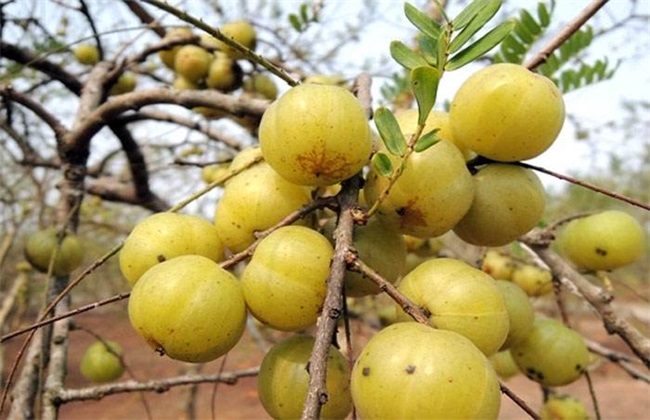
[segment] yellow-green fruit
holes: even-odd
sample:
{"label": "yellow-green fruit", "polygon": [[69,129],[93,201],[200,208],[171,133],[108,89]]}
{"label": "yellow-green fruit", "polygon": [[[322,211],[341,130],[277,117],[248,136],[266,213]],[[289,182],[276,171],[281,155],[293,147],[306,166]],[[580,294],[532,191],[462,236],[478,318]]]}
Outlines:
{"label": "yellow-green fruit", "polygon": [[[248,21],[239,20],[226,23],[219,28],[219,29],[224,35],[251,50],[255,50],[257,41],[255,28]],[[217,40],[220,49],[230,57],[236,60],[242,59],[244,55],[238,51],[222,42]]]}
{"label": "yellow-green fruit", "polygon": [[[159,57],[165,66],[173,71],[174,69],[175,58],[178,51],[181,47],[181,45],[177,45],[167,50],[162,50],[158,52]],[[174,39],[178,39],[189,38],[193,36],[191,29],[187,28],[176,28],[167,32],[165,36],[163,37],[163,41]]]}
{"label": "yellow-green fruit", "polygon": [[73,51],[73,53],[78,62],[84,65],[93,65],[99,62],[99,52],[98,48],[94,45],[88,44],[79,44]]}
{"label": "yellow-green fruit", "polygon": [[[290,183],[280,176],[267,164],[263,162],[252,167],[232,178],[227,182],[222,196],[217,206],[215,216],[215,224],[223,244],[233,252],[240,252],[246,248],[255,241],[255,232],[265,230],[273,226],[285,217],[311,201],[309,190],[301,186]],[[237,168],[234,161],[230,169]]]}
{"label": "yellow-green fruit", "polygon": [[199,85],[195,82],[192,82],[182,76],[177,76],[174,80],[172,84],[173,89],[178,90],[195,90],[199,89]]}
{"label": "yellow-green fruit", "polygon": [[481,169],[474,177],[475,189],[475,195],[474,200],[469,210],[453,229],[459,237],[470,244],[482,246],[501,246],[509,243],[528,232],[539,223],[543,215],[545,207],[545,193],[544,186],[534,172],[528,169],[513,165],[505,164],[489,164]]}
{"label": "yellow-green fruit", "polygon": [[398,323],[385,328],[370,339],[355,362],[351,378],[352,398],[360,419],[495,419],[499,413],[500,403],[500,392],[497,377],[489,361],[468,339],[454,332],[435,329],[416,323]]}
{"label": "yellow-green fruit", "polygon": [[203,167],[201,173],[202,180],[207,184],[209,184],[215,181],[226,174],[228,172],[230,164],[228,163],[218,164],[210,165]]}
{"label": "yellow-green fruit", "polygon": [[589,352],[581,335],[553,319],[536,319],[532,329],[526,338],[522,341],[513,345],[510,349],[512,356],[522,372],[529,378],[546,386],[561,386],[566,385],[576,380],[586,371],[589,360]]}
{"label": "yellow-green fruit", "polygon": [[200,217],[166,212],[162,212],[148,217],[136,225],[125,241],[119,256],[119,262],[122,273],[132,287],[145,272],[155,265],[182,255],[201,255],[215,261],[219,261],[223,258],[224,250],[216,227],[206,220]]}
{"label": "yellow-green fruit", "polygon": [[[391,188],[389,193],[380,206],[378,212],[384,223],[402,233],[422,238],[439,236],[453,228],[469,209],[474,197],[474,183],[461,152],[451,142],[441,141],[423,152],[412,154],[407,161],[404,171]],[[388,179],[373,170],[369,173],[364,190],[364,196],[369,206],[376,202],[389,183]],[[397,158],[391,156],[394,168],[399,164]]]}
{"label": "yellow-green fruit", "polygon": [[239,88],[242,84],[242,71],[237,62],[233,60],[223,53],[219,52],[215,54],[215,58],[211,63],[206,78],[206,85],[210,88],[225,92],[230,92]]}
{"label": "yellow-green fruit", "polygon": [[450,119],[454,140],[481,155],[497,161],[511,162],[529,159],[537,156],[549,148],[558,136],[565,118],[564,104],[561,93],[551,80],[531,71],[520,65],[501,63],[484,68],[473,75],[460,87],[451,104]]}
{"label": "yellow-green fruit", "polygon": [[272,101],[276,99],[278,94],[278,90],[276,85],[270,77],[264,74],[257,73],[244,80],[243,85],[244,91],[256,94],[264,98]]}
{"label": "yellow-green fruit", "polygon": [[567,395],[552,395],[543,405],[539,413],[542,420],[588,420],[590,417],[585,405],[579,400]]}
{"label": "yellow-green fruit", "polygon": [[638,260],[645,252],[645,241],[643,229],[637,220],[628,214],[621,211],[612,210],[599,213],[571,221],[563,230],[559,239],[560,250],[569,260],[579,267],[592,270],[610,270],[630,264]]}
{"label": "yellow-green fruit", "polygon": [[70,273],[80,266],[83,258],[83,248],[77,236],[68,233],[59,244],[58,232],[56,228],[47,228],[30,235],[25,245],[24,254],[29,263],[38,270],[42,272],[47,272],[53,255],[56,254],[53,264],[53,268],[52,273],[56,276],[63,276]]}
{"label": "yellow-green fruit", "polygon": [[196,82],[203,78],[207,75],[214,56],[201,47],[194,45],[185,45],[180,47],[176,53],[174,61],[174,69],[177,74],[184,77],[191,82]]}
{"label": "yellow-green fruit", "polygon": [[[309,382],[308,364],[314,345],[314,340],[311,336],[297,335],[274,345],[267,353],[263,359],[257,379],[259,398],[266,412],[275,419],[289,419],[300,418],[306,398]],[[328,397],[327,401],[321,408],[320,418],[327,419],[345,419],[350,412],[352,408],[349,384],[350,372],[346,359],[336,347],[330,346],[326,368],[326,386]]]}
{"label": "yellow-green fruit", "polygon": [[369,159],[372,147],[371,133],[364,110],[358,100],[348,91],[340,87],[323,85],[304,84],[292,88],[272,104],[263,115],[259,130],[260,145],[265,159],[281,176],[294,183],[302,185],[323,186],[332,185],[351,177],[362,169]]}
{"label": "yellow-green fruit", "polygon": [[[482,352],[488,356],[498,351],[506,339],[509,329],[509,315],[502,295],[492,278],[481,271],[459,260],[444,258],[426,260],[406,275],[399,283],[398,289],[416,304],[430,313],[431,324],[437,328],[456,332],[470,339]],[[398,316],[404,320],[411,320],[400,308]]]}
{"label": "yellow-green fruit", "polygon": [[490,250],[485,253],[482,262],[481,269],[495,279],[510,280],[515,268],[515,262],[507,255],[502,254],[498,251],[494,250]]}
{"label": "yellow-green fruit", "polygon": [[514,344],[523,340],[529,333],[532,327],[535,317],[534,310],[528,296],[524,290],[516,284],[505,280],[497,280],[496,285],[503,297],[508,313],[510,327],[507,337],[500,350],[504,350],[509,348]]}
{"label": "yellow-green fruit", "polygon": [[524,264],[517,267],[513,272],[511,281],[521,287],[528,296],[536,297],[545,295],[551,293],[553,290],[552,273],[549,271],[530,264]]}
{"label": "yellow-green fruit", "polygon": [[176,360],[199,363],[211,361],[228,352],[239,340],[244,330],[246,322],[246,308],[239,282],[232,274],[218,266],[214,261],[199,255],[186,255],[170,259],[149,269],[133,287],[129,301],[128,311],[131,324],[138,334],[155,350]]}
{"label": "yellow-green fruit", "polygon": [[306,227],[298,226],[286,226],[273,232],[259,243],[252,258],[242,274],[241,281],[243,291],[249,310],[258,320],[275,329],[289,331],[297,331],[315,324],[321,310],[326,292],[326,280],[328,276],[333,249],[329,241],[321,234]]}
{"label": "yellow-green fruit", "polygon": [[120,76],[116,82],[111,88],[109,92],[110,95],[118,95],[131,92],[134,90],[137,84],[137,80],[134,74],[130,72],[126,72]]}
{"label": "yellow-green fruit", "polygon": [[113,341],[96,341],[87,348],[82,357],[80,363],[80,371],[83,376],[90,381],[99,383],[112,381],[119,378],[124,373],[124,367],[122,363],[121,358],[123,351],[120,345]]}
{"label": "yellow-green fruit", "polygon": [[520,372],[519,368],[515,362],[509,350],[504,350],[496,353],[489,357],[490,362],[491,362],[494,369],[498,376],[503,379],[507,379],[514,376]]}

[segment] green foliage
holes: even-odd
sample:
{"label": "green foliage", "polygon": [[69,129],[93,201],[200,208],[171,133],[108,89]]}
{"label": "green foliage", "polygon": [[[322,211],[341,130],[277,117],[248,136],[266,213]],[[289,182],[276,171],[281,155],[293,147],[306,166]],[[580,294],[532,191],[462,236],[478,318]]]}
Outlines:
{"label": "green foliage", "polygon": [[537,20],[531,14],[531,13],[524,9],[520,10],[520,15],[516,22],[513,32],[503,40],[499,51],[493,58],[495,62],[506,62],[519,64],[523,63],[527,53],[531,50],[535,42],[542,36],[543,36],[551,21],[551,17],[555,7],[555,2],[551,1],[550,5],[540,2],[537,7]]}
{"label": "green foliage", "polygon": [[389,157],[385,153],[379,152],[373,155],[371,163],[373,167],[381,176],[388,177],[393,173],[393,169],[392,164]]}
{"label": "green foliage", "polygon": [[374,120],[380,135],[388,151],[394,155],[403,156],[407,148],[406,141],[396,119],[391,111],[384,107],[381,107],[375,111]]}
{"label": "green foliage", "polygon": [[294,29],[298,32],[304,32],[311,23],[318,22],[318,15],[312,12],[310,16],[310,9],[308,3],[302,3],[299,8],[299,13],[289,13],[288,18],[289,22]]}
{"label": "green foliage", "polygon": [[418,124],[423,126],[424,125],[429,114],[435,104],[439,81],[439,74],[434,68],[422,66],[412,70],[410,76],[412,89],[418,104],[419,115]]}

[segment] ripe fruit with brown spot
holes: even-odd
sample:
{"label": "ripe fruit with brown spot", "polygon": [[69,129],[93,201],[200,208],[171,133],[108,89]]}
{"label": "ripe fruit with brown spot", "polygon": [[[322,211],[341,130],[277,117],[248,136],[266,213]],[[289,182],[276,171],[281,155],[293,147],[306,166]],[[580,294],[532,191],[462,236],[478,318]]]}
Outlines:
{"label": "ripe fruit with brown spot", "polygon": [[340,87],[323,85],[305,84],[292,88],[272,104],[263,115],[259,130],[260,146],[265,159],[271,167],[287,180],[300,185],[323,186],[332,185],[349,178],[361,170],[370,158],[372,143],[370,129],[362,106],[350,92]]}

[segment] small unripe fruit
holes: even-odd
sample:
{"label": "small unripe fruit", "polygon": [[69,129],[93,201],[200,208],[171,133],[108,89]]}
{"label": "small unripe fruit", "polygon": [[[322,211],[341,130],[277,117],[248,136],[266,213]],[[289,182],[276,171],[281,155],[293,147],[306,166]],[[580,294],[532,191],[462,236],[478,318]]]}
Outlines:
{"label": "small unripe fruit", "polygon": [[503,379],[507,379],[516,375],[520,372],[519,368],[515,362],[509,350],[504,350],[496,353],[489,357],[490,362],[491,362],[494,369],[498,376]]}
{"label": "small unripe fruit", "polygon": [[562,127],[565,117],[564,104],[561,93],[551,80],[533,72],[520,65],[505,63],[501,63],[484,68],[473,75],[461,86],[451,104],[450,119],[454,140],[481,155],[497,161],[510,162],[530,159],[537,156],[550,147],[557,137]]}
{"label": "small unripe fruit", "polygon": [[236,62],[223,53],[218,52],[215,58],[210,65],[206,78],[206,83],[207,87],[224,92],[230,92],[240,87],[242,83],[242,70]]}
{"label": "small unripe fruit", "polygon": [[63,276],[68,274],[78,268],[82,261],[83,257],[83,249],[81,243],[75,235],[67,234],[60,242],[58,236],[58,232],[56,228],[47,228],[31,235],[27,240],[24,251],[25,256],[31,265],[41,272],[47,272],[53,255],[56,254],[53,264],[53,268],[52,273],[56,276]]}
{"label": "small unripe fruit", "polygon": [[482,262],[481,269],[495,279],[510,280],[512,277],[513,272],[515,268],[515,263],[509,256],[502,254],[498,251],[494,250],[490,250],[485,253]]}
{"label": "small unripe fruit", "polygon": [[528,296],[535,297],[542,296],[550,293],[553,291],[552,272],[530,264],[524,264],[517,267],[513,272],[511,281],[521,287],[525,291]]}
{"label": "small unripe fruit", "polygon": [[134,90],[137,84],[137,80],[134,74],[130,72],[126,72],[120,76],[116,82],[111,88],[109,92],[110,95],[118,95],[131,92]]}
{"label": "small unripe fruit", "polygon": [[244,91],[255,94],[272,101],[276,99],[278,94],[277,86],[270,77],[264,74],[259,74],[259,73],[251,76],[244,80],[243,85]]}
{"label": "small unripe fruit", "polygon": [[552,395],[543,405],[539,413],[541,420],[589,420],[589,414],[584,404],[579,400],[568,395]]}
{"label": "small unripe fruit", "polygon": [[90,381],[99,383],[112,381],[119,378],[124,373],[124,367],[122,363],[121,358],[123,351],[120,345],[113,341],[97,341],[89,346],[84,353],[80,362],[80,370],[83,376]]}
{"label": "small unripe fruit", "polygon": [[[174,71],[174,64],[176,55],[181,46],[182,45],[177,45],[168,50],[162,50],[158,52],[159,57],[165,66],[170,69]],[[178,39],[189,38],[193,36],[191,29],[187,28],[176,28],[167,32],[163,39],[164,40]]]}

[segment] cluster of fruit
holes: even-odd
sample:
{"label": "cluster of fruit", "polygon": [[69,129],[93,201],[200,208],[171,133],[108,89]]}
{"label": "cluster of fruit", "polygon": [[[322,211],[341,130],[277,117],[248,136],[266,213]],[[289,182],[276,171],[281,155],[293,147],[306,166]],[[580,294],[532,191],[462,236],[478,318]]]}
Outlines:
{"label": "cluster of fruit", "polygon": [[[298,333],[316,324],[323,304],[334,249],[331,234],[336,215],[323,211],[292,225],[278,228],[260,240],[238,279],[218,264],[229,254],[247,250],[257,240],[256,233],[270,228],[321,194],[335,194],[341,182],[359,174],[366,180],[359,203],[379,209],[366,225],[355,228],[353,241],[359,257],[393,284],[428,315],[431,326],[401,321],[387,327],[369,339],[351,370],[338,350],[332,346],[328,363],[328,402],[324,406],[324,417],[346,417],[354,403],[360,417],[404,418],[421,416],[495,418],[500,408],[499,382],[489,357],[507,349],[525,375],[548,387],[574,382],[587,368],[589,354],[581,336],[557,321],[535,317],[529,298],[552,290],[551,275],[532,266],[513,267],[484,259],[484,271],[452,258],[429,258],[407,271],[407,241],[430,239],[452,230],[470,245],[493,246],[508,244],[538,224],[544,211],[544,188],[534,173],[515,163],[541,154],[556,139],[565,115],[562,97],[552,82],[519,66],[499,63],[478,72],[460,88],[448,113],[431,112],[424,131],[436,130],[441,141],[405,160],[400,177],[392,181],[367,165],[376,146],[363,107],[349,91],[340,86],[305,84],[294,87],[269,106],[259,125],[260,147],[246,150],[235,158],[229,168],[242,169],[261,155],[265,159],[228,180],[216,209],[214,224],[195,216],[170,213],[155,214],[140,222],[127,237],[119,257],[121,270],[132,287],[128,310],[133,328],[158,352],[186,362],[208,362],[231,350],[243,334],[248,313],[270,328]],[[299,417],[307,387],[306,365],[315,340],[300,334],[277,344],[266,354],[259,376],[260,400],[273,417]],[[359,297],[381,292],[374,282],[350,272],[345,279],[346,296]],[[187,73],[179,63],[189,45],[176,49],[173,69],[188,80],[201,80],[209,73]],[[396,116],[403,134],[415,132],[417,111],[406,111]],[[585,236],[584,219],[573,222],[565,228],[564,249],[571,249],[572,235]],[[608,244],[595,244],[596,254],[620,262],[623,258]],[[397,321],[411,320],[397,307]],[[567,251],[567,256],[580,265],[583,260]],[[474,164],[476,155],[488,159]],[[398,165],[401,156],[390,156]]]}

